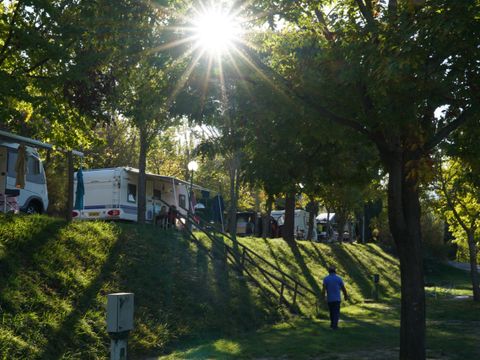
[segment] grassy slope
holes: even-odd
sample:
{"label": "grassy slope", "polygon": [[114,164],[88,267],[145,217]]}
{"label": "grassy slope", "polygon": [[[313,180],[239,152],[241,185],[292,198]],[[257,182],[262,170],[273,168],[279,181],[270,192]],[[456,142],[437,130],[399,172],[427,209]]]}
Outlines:
{"label": "grassy slope", "polygon": [[[175,232],[160,232],[134,225],[95,222],[67,224],[61,220],[47,217],[0,217],[0,309],[2,320],[0,327],[0,358],[17,359],[107,359],[108,338],[105,332],[104,306],[107,292],[130,291],[136,294],[136,328],[129,341],[130,354],[136,359],[177,349],[188,344],[184,352],[173,353],[169,358],[214,358],[272,356],[290,356],[294,358],[328,353],[329,347],[341,345],[344,352],[371,346],[375,348],[394,347],[397,341],[398,325],[398,307],[395,299],[398,292],[398,269],[396,260],[374,245],[318,245],[305,242],[292,249],[281,240],[244,239],[244,242],[314,289],[319,288],[327,263],[337,263],[356,305],[347,306],[345,313],[349,319],[345,328],[349,335],[349,341],[345,342],[341,335],[331,336],[325,329],[326,310],[321,305],[319,318],[310,317],[293,319],[285,318],[283,312],[267,306],[256,290],[233,273],[225,271],[226,265],[220,260],[212,261],[194,245],[184,240]],[[373,273],[381,273],[381,289],[384,297],[393,300],[383,305],[360,306],[363,299],[371,296],[371,277]],[[431,288],[433,301],[439,302],[451,293],[466,290],[446,286]],[[301,299],[301,310],[308,315],[317,315],[314,298]],[[449,304],[437,308],[436,318],[453,312]],[[434,327],[441,334],[449,331],[449,324],[439,323]],[[455,316],[464,312],[464,317],[469,319],[470,313],[462,307],[453,310]],[[445,271],[432,265],[431,275]],[[453,281],[464,278],[459,272]],[[272,327],[263,326],[275,322],[280,324]]]}

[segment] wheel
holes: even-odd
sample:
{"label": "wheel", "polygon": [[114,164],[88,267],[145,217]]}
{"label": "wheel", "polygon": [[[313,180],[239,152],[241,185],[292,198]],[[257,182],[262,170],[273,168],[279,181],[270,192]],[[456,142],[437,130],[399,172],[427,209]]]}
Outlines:
{"label": "wheel", "polygon": [[30,202],[25,209],[25,213],[30,215],[35,214],[39,214],[41,213],[41,209],[39,205],[35,202]]}

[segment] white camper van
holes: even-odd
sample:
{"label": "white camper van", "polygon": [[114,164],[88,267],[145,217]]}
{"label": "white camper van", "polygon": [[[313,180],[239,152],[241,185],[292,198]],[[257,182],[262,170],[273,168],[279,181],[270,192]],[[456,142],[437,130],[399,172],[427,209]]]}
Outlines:
{"label": "white camper van", "polygon": [[[73,219],[101,219],[137,221],[138,197],[138,182],[139,170],[131,167],[118,167],[89,170],[83,170],[84,193],[83,209],[77,209],[73,211]],[[162,206],[167,206],[162,201],[175,206],[180,213],[186,215],[188,207],[188,194],[189,184],[185,181],[171,177],[147,173],[146,178],[146,221],[153,221],[156,214],[160,212]],[[75,172],[74,189],[76,195],[77,177]],[[194,185],[194,189],[199,187]]]}
{"label": "white camper van", "polygon": [[[306,239],[308,232],[309,213],[305,210],[297,209],[295,212],[294,226],[295,238],[299,240]],[[285,210],[275,210],[271,212],[271,217],[276,221],[279,227],[283,226],[285,221]],[[312,239],[316,240],[317,236],[315,227],[314,225]]]}
{"label": "white camper van", "polygon": [[42,162],[36,149],[32,147],[26,146],[27,157],[26,172],[26,180],[24,189],[16,189],[16,175],[15,166],[17,161],[17,157],[19,144],[16,143],[0,141],[0,211],[6,211],[13,210],[17,208],[27,213],[42,213],[48,208],[48,196],[46,178]]}

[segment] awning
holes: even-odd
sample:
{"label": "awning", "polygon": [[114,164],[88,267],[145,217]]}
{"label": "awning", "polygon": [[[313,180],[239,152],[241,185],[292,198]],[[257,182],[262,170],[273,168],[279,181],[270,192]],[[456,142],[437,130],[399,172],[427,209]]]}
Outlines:
{"label": "awning", "polygon": [[[169,176],[157,175],[159,174],[146,173],[146,179],[161,180],[171,183],[174,182],[177,184],[181,183],[190,186],[190,182],[173,177]],[[207,191],[211,192],[211,190],[195,184],[193,184],[192,187],[193,189],[201,191]],[[138,175],[139,173],[139,169],[134,168],[130,167],[126,167],[125,170],[130,173],[132,173]]]}
{"label": "awning", "polygon": [[[65,152],[67,151],[59,148],[55,148],[53,145],[46,143],[40,142],[40,141],[14,134],[6,131],[0,130],[0,138],[5,140],[10,141],[17,143],[22,143],[34,147],[39,148],[56,150]],[[81,152],[76,150],[72,150],[72,154],[82,157],[85,155]]]}

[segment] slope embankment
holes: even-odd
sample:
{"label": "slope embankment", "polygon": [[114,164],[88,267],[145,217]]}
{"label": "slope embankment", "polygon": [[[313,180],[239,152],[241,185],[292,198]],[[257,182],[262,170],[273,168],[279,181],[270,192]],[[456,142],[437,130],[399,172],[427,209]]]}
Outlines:
{"label": "slope embankment", "polygon": [[[0,357],[11,359],[108,359],[108,337],[105,327],[105,313],[106,293],[125,291],[135,293],[135,331],[130,335],[129,354],[135,358],[171,351],[181,339],[198,337],[206,334],[228,336],[246,332],[283,319],[287,314],[280,306],[274,307],[260,295],[259,289],[234,272],[222,256],[222,248],[212,249],[216,255],[213,259],[197,245],[183,238],[179,232],[160,230],[150,226],[99,222],[81,222],[69,224],[60,219],[41,216],[0,216]],[[315,291],[319,291],[328,264],[337,264],[339,274],[345,278],[353,303],[371,297],[373,287],[372,274],[381,274],[380,290],[383,297],[392,297],[399,291],[398,261],[375,245],[329,245],[300,242],[290,246],[281,240],[241,239],[242,242]],[[298,300],[302,313],[312,315],[325,310],[314,306],[317,300],[310,296]],[[212,247],[207,238],[201,239],[208,249]],[[265,286],[270,286],[259,276],[258,281]]]}

